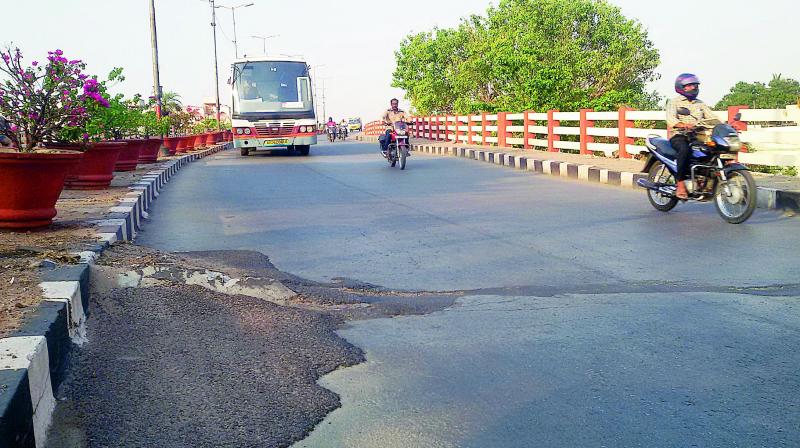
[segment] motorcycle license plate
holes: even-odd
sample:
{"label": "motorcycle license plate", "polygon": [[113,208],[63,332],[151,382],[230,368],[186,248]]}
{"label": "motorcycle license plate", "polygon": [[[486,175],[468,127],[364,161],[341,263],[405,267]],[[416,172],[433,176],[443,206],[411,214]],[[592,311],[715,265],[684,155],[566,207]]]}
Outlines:
{"label": "motorcycle license plate", "polygon": [[264,141],[264,145],[288,145],[289,143],[289,139],[269,139]]}

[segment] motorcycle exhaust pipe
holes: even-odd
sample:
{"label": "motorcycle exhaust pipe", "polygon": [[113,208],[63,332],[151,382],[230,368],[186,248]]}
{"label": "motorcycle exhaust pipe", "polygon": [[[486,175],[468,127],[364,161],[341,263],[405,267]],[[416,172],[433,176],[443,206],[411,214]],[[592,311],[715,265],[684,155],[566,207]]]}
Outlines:
{"label": "motorcycle exhaust pipe", "polygon": [[637,184],[641,187],[651,190],[656,191],[664,195],[673,196],[675,193],[675,186],[671,185],[656,184],[646,179],[638,179]]}

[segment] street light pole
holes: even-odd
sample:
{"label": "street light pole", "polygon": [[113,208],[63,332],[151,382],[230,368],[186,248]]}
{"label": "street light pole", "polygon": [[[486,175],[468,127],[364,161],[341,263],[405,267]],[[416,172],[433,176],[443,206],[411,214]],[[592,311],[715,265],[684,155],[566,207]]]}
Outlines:
{"label": "street light pole", "polygon": [[159,119],[162,115],[162,103],[161,94],[162,96],[160,81],[158,59],[157,34],[155,10],[155,0],[150,0],[150,22],[151,38],[153,75],[154,83],[154,88],[153,90],[156,103],[156,114]]}
{"label": "street light pole", "polygon": [[235,58],[238,59],[238,44],[236,30],[235,10],[238,8],[249,7],[255,4],[251,2],[251,3],[234,6],[229,6],[219,5],[215,7],[219,8],[223,8],[230,9],[232,14],[233,30],[233,42],[235,50]]}
{"label": "street light pole", "polygon": [[279,35],[261,36],[256,35],[252,35],[249,37],[262,40],[263,48],[263,52],[265,56],[267,55],[266,48],[266,40],[272,38],[279,37]]}
{"label": "street light pole", "polygon": [[215,77],[216,110],[216,116],[218,131],[221,131],[220,114],[219,80],[217,52],[216,29],[216,13],[215,0],[209,0],[212,12],[212,20],[211,24],[213,33],[214,59]]}

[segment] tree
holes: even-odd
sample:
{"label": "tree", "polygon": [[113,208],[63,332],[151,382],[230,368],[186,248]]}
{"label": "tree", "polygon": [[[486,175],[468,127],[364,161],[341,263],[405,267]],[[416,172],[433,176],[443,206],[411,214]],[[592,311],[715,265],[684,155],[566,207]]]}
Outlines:
{"label": "tree", "polygon": [[619,106],[652,107],[659,101],[657,95],[646,91],[647,83],[658,78],[655,69],[659,62],[659,55],[640,23],[624,17],[619,9],[603,0],[501,0],[499,6],[488,9],[486,17],[475,16],[465,19],[455,29],[438,29],[406,37],[395,54],[397,63],[392,86],[403,88],[418,113],[472,113],[477,111],[572,110],[589,107],[601,110],[615,109]]}
{"label": "tree", "polygon": [[755,109],[769,109],[784,108],[790,104],[797,104],[800,99],[800,82],[790,78],[783,78],[781,74],[775,74],[767,85],[761,82],[748,83],[744,82],[738,82],[716,105],[716,109],[724,109],[730,106],[748,106]]}
{"label": "tree", "polygon": [[174,112],[179,112],[183,110],[183,106],[180,99],[180,95],[175,92],[169,91],[163,93],[161,100],[162,102],[162,109],[171,113]]}

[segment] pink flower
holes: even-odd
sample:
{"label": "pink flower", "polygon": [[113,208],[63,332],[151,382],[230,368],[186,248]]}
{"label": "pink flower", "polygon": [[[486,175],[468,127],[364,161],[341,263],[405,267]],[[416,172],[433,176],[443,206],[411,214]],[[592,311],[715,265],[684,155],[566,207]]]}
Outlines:
{"label": "pink flower", "polygon": [[17,132],[18,128],[18,126],[13,124],[10,127],[10,131],[13,132]]}
{"label": "pink flower", "polygon": [[36,66],[38,65],[38,61],[32,61],[31,64],[32,66]]}

